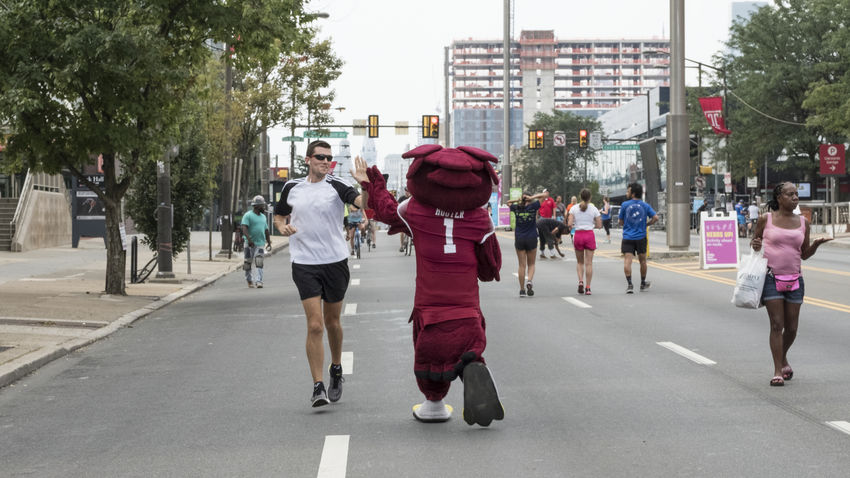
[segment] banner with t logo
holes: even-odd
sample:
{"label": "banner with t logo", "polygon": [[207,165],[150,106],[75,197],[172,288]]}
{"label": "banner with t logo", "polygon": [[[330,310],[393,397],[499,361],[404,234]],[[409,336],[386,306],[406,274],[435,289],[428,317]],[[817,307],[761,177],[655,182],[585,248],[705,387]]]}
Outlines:
{"label": "banner with t logo", "polygon": [[698,99],[703,110],[705,117],[715,133],[721,135],[727,135],[732,134],[730,130],[726,129],[722,111],[722,105],[723,101],[721,97],[706,97]]}

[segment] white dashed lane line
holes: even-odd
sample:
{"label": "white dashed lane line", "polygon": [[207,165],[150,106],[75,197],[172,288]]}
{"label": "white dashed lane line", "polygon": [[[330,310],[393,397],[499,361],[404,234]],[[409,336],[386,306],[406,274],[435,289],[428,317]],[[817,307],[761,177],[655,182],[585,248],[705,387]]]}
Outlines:
{"label": "white dashed lane line", "polygon": [[343,351],[341,357],[341,364],[343,368],[343,375],[349,375],[353,373],[353,352],[347,352]]}
{"label": "white dashed lane line", "polygon": [[355,264],[351,267],[356,270],[356,269],[360,269],[360,264]]}
{"label": "white dashed lane line", "polygon": [[343,315],[346,316],[351,315],[355,315],[357,312],[357,304],[355,303],[348,303],[350,304],[346,304],[344,310]]}
{"label": "white dashed lane line", "polygon": [[317,478],[343,478],[346,476],[349,439],[350,435],[327,435],[325,439],[324,445],[318,471]]}
{"label": "white dashed lane line", "polygon": [[850,422],[844,421],[830,421],[825,424],[837,430],[846,434],[850,435]]}
{"label": "white dashed lane line", "polygon": [[713,361],[692,351],[671,342],[657,342],[657,344],[673,352],[698,364],[705,365],[716,365],[716,362]]}
{"label": "white dashed lane line", "polygon": [[354,278],[356,279],[351,279],[350,284],[352,286],[359,286],[360,284],[360,279],[358,278]]}
{"label": "white dashed lane line", "polygon": [[571,304],[577,307],[582,308],[592,308],[592,306],[578,299],[571,297],[562,297],[562,299]]}

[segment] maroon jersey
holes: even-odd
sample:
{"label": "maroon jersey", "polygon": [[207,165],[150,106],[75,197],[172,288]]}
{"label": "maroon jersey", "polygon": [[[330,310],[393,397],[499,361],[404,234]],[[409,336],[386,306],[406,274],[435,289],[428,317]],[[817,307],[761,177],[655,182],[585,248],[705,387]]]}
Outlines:
{"label": "maroon jersey", "polygon": [[476,245],[480,244],[495,231],[486,209],[481,208],[453,213],[439,210],[411,198],[398,206],[398,215],[407,226],[415,245],[417,266],[416,289],[414,304],[426,325],[449,320],[479,316],[478,269],[478,259],[476,255]]}

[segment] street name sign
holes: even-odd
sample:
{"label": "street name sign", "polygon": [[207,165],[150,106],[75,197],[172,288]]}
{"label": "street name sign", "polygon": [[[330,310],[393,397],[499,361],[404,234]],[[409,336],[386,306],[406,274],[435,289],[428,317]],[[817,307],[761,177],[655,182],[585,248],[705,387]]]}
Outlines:
{"label": "street name sign", "polygon": [[297,136],[288,136],[282,138],[282,141],[287,142],[287,141],[294,142],[299,142],[303,141],[303,137]]}
{"label": "street name sign", "polygon": [[636,144],[606,144],[601,148],[606,151],[626,151],[630,150],[637,151],[641,148]]}
{"label": "street name sign", "polygon": [[322,138],[343,139],[347,138],[348,133],[339,131],[321,131],[309,130],[304,132],[304,137],[311,138]]}
{"label": "street name sign", "polygon": [[820,169],[820,175],[842,175],[846,174],[845,152],[845,148],[844,144],[823,144],[819,146]]}

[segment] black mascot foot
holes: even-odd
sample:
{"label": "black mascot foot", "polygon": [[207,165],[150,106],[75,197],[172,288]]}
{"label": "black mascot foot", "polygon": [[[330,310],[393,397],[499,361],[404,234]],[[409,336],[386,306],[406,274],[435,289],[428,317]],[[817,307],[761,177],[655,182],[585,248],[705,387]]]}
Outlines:
{"label": "black mascot foot", "polygon": [[489,369],[482,362],[467,362],[467,352],[462,359],[467,363],[463,369],[462,378],[464,386],[464,398],[463,417],[467,424],[472,425],[477,423],[482,426],[489,426],[493,420],[502,420],[504,416],[504,410],[500,401],[496,387]]}

